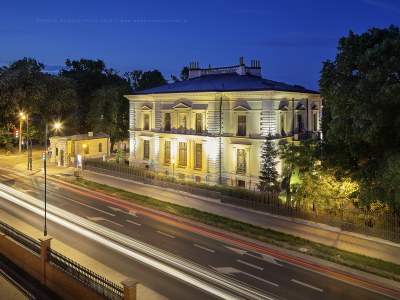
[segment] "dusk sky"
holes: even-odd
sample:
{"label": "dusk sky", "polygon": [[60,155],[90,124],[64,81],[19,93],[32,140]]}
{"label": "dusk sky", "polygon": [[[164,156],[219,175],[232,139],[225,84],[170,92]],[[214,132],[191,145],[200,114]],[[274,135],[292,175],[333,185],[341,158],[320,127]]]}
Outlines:
{"label": "dusk sky", "polygon": [[26,56],[35,58],[46,65],[49,70],[59,70],[67,58],[74,59],[85,58],[105,60],[107,67],[119,70],[121,74],[126,71],[136,69],[150,70],[158,68],[169,81],[171,74],[178,75],[184,65],[188,66],[190,61],[198,61],[201,67],[238,65],[240,55],[245,57],[245,63],[250,64],[250,59],[260,59],[263,77],[292,84],[300,84],[312,89],[318,89],[319,74],[323,60],[334,59],[338,38],[348,35],[349,29],[359,34],[373,27],[387,27],[391,24],[400,25],[400,0],[259,0],[245,1],[227,0],[179,1],[169,0],[126,1],[121,0],[107,1],[87,1],[7,0],[0,3],[0,66]]}

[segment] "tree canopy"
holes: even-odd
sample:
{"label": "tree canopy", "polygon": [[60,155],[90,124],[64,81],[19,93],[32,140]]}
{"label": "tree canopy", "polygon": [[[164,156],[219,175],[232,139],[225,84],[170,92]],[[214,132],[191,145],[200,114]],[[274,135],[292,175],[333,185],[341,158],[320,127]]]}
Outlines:
{"label": "tree canopy", "polygon": [[324,154],[327,163],[340,167],[340,171],[349,174],[360,183],[361,190],[360,199],[364,205],[376,200],[381,200],[387,203],[395,210],[400,210],[400,186],[399,182],[400,174],[400,138],[400,32],[398,27],[392,26],[385,29],[373,28],[362,34],[357,34],[350,32],[348,36],[340,39],[338,45],[338,53],[334,61],[327,60],[324,64],[321,72],[320,87],[321,95],[324,99],[324,110],[323,127],[325,139],[323,144]]}

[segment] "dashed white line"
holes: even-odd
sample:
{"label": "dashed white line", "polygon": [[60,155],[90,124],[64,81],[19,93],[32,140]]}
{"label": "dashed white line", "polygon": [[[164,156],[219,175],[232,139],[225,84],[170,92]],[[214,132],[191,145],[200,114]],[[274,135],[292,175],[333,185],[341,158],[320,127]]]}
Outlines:
{"label": "dashed white line", "polygon": [[214,253],[215,251],[216,250],[209,249],[200,245],[196,244],[192,244],[196,247],[202,249],[206,251]]}
{"label": "dashed white line", "polygon": [[135,225],[139,226],[143,225],[142,224],[129,220],[125,220],[128,222]]}
{"label": "dashed white line", "polygon": [[324,292],[322,291],[324,290],[319,288],[305,283],[294,279],[291,280],[291,281],[298,284],[302,285],[315,290],[320,292]]}
{"label": "dashed white line", "polygon": [[158,233],[165,236],[175,239],[175,236],[170,235],[166,233],[159,231],[156,232]]}
{"label": "dashed white line", "polygon": [[83,203],[72,199],[61,195],[56,193],[50,192],[58,197],[59,197],[63,198],[67,200],[75,203],[89,208],[100,212],[111,216],[115,217],[115,215],[110,213],[94,207]]}
{"label": "dashed white line", "polygon": [[252,264],[246,262],[238,259],[237,262],[241,263],[254,268],[259,270],[263,270],[263,268],[258,266],[256,266]]}

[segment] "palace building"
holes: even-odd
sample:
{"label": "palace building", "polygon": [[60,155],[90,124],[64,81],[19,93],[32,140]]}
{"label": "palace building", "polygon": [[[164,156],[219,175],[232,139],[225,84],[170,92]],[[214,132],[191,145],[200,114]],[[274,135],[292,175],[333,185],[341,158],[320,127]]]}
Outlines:
{"label": "palace building", "polygon": [[[297,85],[291,85],[262,78],[260,61],[252,60],[250,66],[246,66],[241,58],[238,66],[200,69],[198,63],[190,63],[189,79],[137,92],[126,96],[130,103],[130,154],[129,159],[130,165],[165,173],[176,178],[212,184],[224,184],[249,188],[253,188],[258,182],[260,167],[260,150],[265,139],[270,133],[277,143],[315,137],[320,132],[321,100],[319,93]],[[283,166],[279,161],[277,168],[280,173]]]}

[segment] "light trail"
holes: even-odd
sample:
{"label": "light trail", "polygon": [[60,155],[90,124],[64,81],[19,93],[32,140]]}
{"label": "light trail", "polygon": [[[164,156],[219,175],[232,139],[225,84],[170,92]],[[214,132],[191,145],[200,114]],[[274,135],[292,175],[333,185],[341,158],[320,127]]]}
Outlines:
{"label": "light trail", "polygon": [[[147,244],[116,232],[94,223],[51,205],[48,205],[48,218],[57,223],[125,255],[182,281],[215,296],[225,299],[240,299],[242,298],[212,285],[208,281],[231,290],[247,299],[274,299],[273,297],[249,286],[217,272],[208,269]],[[0,196],[22,207],[39,215],[43,215],[43,202],[8,186],[0,184]],[[152,256],[153,258],[148,257],[142,254],[128,249],[114,242],[117,242],[134,249]],[[203,279],[202,281],[194,277],[195,275]],[[175,269],[177,268],[184,270],[185,272]],[[174,268],[166,264],[171,264]]]}

